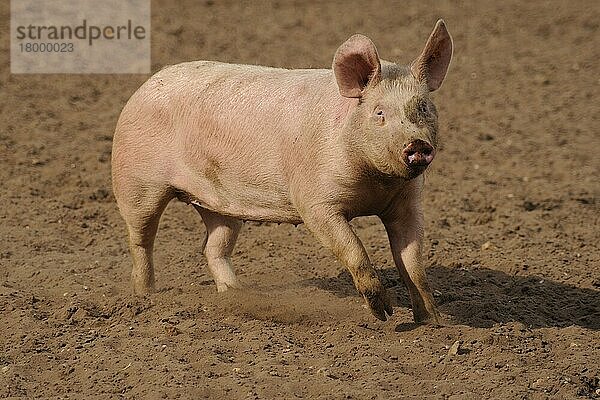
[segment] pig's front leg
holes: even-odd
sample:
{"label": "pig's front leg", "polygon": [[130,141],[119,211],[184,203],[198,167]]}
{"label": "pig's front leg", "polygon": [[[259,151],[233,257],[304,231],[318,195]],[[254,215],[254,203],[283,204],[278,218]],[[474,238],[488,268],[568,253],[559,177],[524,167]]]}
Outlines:
{"label": "pig's front leg", "polygon": [[343,215],[320,209],[312,209],[302,217],[306,225],[322,244],[331,250],[350,272],[357,290],[363,295],[373,315],[381,320],[386,321],[386,313],[391,316],[393,312],[388,296],[376,272],[371,264],[363,244],[353,231],[349,223]]}
{"label": "pig's front leg", "polygon": [[403,203],[393,214],[382,219],[388,234],[393,258],[397,268],[408,290],[411,300],[415,322],[440,324],[440,317],[428,284],[422,258],[423,224],[423,215],[420,204],[413,204],[408,207]]}

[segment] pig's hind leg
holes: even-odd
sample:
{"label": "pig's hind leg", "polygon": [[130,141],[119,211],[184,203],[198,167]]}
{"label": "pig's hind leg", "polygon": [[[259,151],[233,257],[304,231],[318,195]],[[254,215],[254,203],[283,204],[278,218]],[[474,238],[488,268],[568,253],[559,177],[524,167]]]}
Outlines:
{"label": "pig's hind leg", "polygon": [[153,249],[155,237],[157,232],[160,218],[166,206],[173,196],[168,188],[158,188],[151,185],[141,185],[125,192],[115,191],[120,211],[128,227],[129,239],[129,246],[133,261],[132,277],[134,293],[138,295],[153,292],[155,283],[153,257]]}
{"label": "pig's hind leg", "polygon": [[204,253],[207,259],[208,267],[216,284],[218,292],[226,291],[229,288],[241,288],[241,285],[236,276],[233,270],[231,262],[231,256],[240,230],[242,225],[241,221],[232,217],[224,216],[195,205],[196,210],[200,213],[207,230],[207,236],[204,245]]}

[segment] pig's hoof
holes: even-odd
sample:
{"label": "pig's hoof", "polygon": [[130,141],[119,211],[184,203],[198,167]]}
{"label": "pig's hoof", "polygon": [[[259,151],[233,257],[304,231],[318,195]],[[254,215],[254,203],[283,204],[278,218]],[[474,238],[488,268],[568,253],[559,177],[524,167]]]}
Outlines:
{"label": "pig's hoof", "polygon": [[143,271],[140,272],[134,269],[131,276],[133,287],[133,291],[134,295],[138,296],[142,296],[156,292],[155,291],[155,280],[153,272]]}
{"label": "pig's hoof", "polygon": [[414,313],[414,319],[415,323],[425,325],[438,326],[442,326],[440,314],[436,311],[432,313],[427,312],[419,313]]}
{"label": "pig's hoof", "polygon": [[155,292],[155,288],[154,285],[134,285],[133,290],[134,295],[138,296],[142,296],[150,294]]}
{"label": "pig's hoof", "polygon": [[230,282],[224,283],[226,282],[220,282],[216,284],[217,288],[217,292],[221,293],[227,291],[231,289],[243,289],[243,285],[238,281],[234,281],[236,282]]}
{"label": "pig's hoof", "polygon": [[374,316],[380,320],[385,321],[387,320],[386,312],[389,317],[393,314],[393,311],[390,300],[384,288],[379,289],[381,290],[370,292],[364,293],[364,297],[369,307],[371,312]]}
{"label": "pig's hoof", "polygon": [[416,323],[420,325],[428,325],[434,327],[439,327],[444,325],[440,322],[439,318],[433,317],[429,317],[431,318],[423,319],[419,320],[415,319],[415,323]]}

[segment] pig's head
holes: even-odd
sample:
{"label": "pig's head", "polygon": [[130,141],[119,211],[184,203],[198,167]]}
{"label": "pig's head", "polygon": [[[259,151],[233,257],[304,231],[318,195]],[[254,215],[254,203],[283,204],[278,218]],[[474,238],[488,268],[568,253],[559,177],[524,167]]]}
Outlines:
{"label": "pig's head", "polygon": [[420,55],[407,67],[380,60],[377,50],[370,39],[362,35],[354,35],[340,46],[334,57],[333,68],[340,94],[348,98],[358,98],[358,103],[354,108],[345,132],[345,139],[365,167],[386,175],[411,179],[422,173],[432,161],[436,151],[438,122],[436,109],[429,95],[440,87],[445,76],[452,56],[452,40],[443,21],[439,20]]}

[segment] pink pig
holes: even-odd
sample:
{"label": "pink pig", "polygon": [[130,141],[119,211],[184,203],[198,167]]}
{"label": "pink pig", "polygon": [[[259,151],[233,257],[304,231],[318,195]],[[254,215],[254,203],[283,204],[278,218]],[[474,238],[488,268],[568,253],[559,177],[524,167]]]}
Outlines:
{"label": "pink pig", "polygon": [[112,158],[112,180],[117,203],[128,228],[134,291],[140,295],[154,289],[153,245],[161,215],[168,202],[175,198],[193,205],[206,225],[207,235],[204,252],[218,291],[241,287],[232,268],[231,255],[243,220],[303,223],[323,245],[330,249],[350,272],[357,290],[363,295],[372,313],[381,320],[392,314],[391,303],[363,245],[348,223],[352,218],[369,215],[379,216],[387,231],[395,263],[410,294],[415,322],[436,322],[440,320],[426,278],[422,257],[423,217],[421,198],[424,182],[423,172],[434,158],[438,125],[436,109],[428,94],[439,88],[446,74],[453,52],[452,40],[443,21],[439,20],[420,55],[407,67],[381,60],[372,41],[363,35],[353,35],[335,53],[332,69],[304,69],[292,70],[204,61],[188,62],[168,67],[155,74],[130,98],[119,118],[114,138]]}

